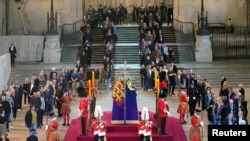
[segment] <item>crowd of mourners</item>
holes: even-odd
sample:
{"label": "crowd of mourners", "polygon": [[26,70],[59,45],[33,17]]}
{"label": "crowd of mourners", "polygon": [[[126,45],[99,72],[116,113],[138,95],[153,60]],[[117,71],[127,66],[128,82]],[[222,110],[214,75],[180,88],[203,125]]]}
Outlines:
{"label": "crowd of mourners", "polygon": [[[52,68],[49,76],[41,70],[38,75],[34,74],[24,80],[23,84],[18,81],[5,86],[1,93],[0,106],[0,131],[2,138],[6,137],[6,132],[10,132],[10,130],[14,128],[13,123],[19,111],[25,106],[31,106],[25,116],[25,123],[28,129],[33,129],[36,137],[38,133],[38,129],[47,123],[43,123],[43,117],[53,111],[57,111],[57,116],[62,118],[62,97],[66,94],[70,94],[77,98],[77,88],[81,86],[85,87],[86,82],[92,75],[87,72],[87,68],[91,65],[92,45],[93,44],[92,29],[97,27],[101,27],[102,31],[104,47],[104,59],[103,64],[94,68],[94,71],[98,72],[97,79],[101,85],[104,81],[107,91],[111,86],[111,73],[113,68],[114,56],[114,44],[117,40],[117,37],[114,25],[124,23],[127,19],[127,9],[122,4],[115,8],[108,6],[102,6],[101,3],[96,11],[91,5],[84,20],[80,29],[81,35],[81,41],[83,48],[74,68],[62,68],[60,72],[56,72],[56,68]],[[156,75],[159,75],[160,82],[166,83],[160,86],[161,92],[165,94],[165,97],[169,96],[178,94],[184,90],[189,98],[188,104],[190,116],[192,116],[197,106],[206,111],[209,124],[218,125],[241,125],[248,124],[247,116],[248,116],[247,102],[245,99],[245,92],[243,84],[239,84],[239,89],[230,87],[227,80],[224,75],[222,76],[220,94],[215,94],[208,80],[202,79],[200,75],[194,73],[191,68],[188,72],[178,69],[174,62],[174,53],[172,48],[168,48],[167,44],[164,40],[164,35],[162,32],[162,24],[167,21],[171,26],[173,10],[171,4],[167,7],[162,4],[159,8],[157,5],[149,5],[145,7],[133,7],[133,20],[139,23],[139,54],[141,59],[140,64],[141,86],[144,90],[153,91],[156,86]],[[69,125],[69,118],[64,120],[63,125]]]}
{"label": "crowd of mourners", "polygon": [[[37,129],[49,123],[44,123],[43,117],[47,115],[54,110],[58,112],[58,117],[62,117],[62,107],[63,103],[62,98],[65,95],[70,93],[71,86],[73,82],[73,73],[71,68],[62,68],[59,74],[53,66],[49,75],[45,74],[42,69],[38,74],[34,74],[29,77],[25,78],[24,82],[15,81],[15,82],[5,86],[1,93],[0,108],[1,115],[0,122],[0,129],[1,135],[4,135],[12,129],[14,128],[13,122],[14,122],[19,111],[25,106],[29,106],[30,108],[26,113],[24,118],[26,122],[24,123],[29,130],[31,134],[37,136],[38,132]],[[57,106],[57,110],[55,110],[55,106]],[[66,122],[69,124],[69,121]],[[62,125],[66,125],[65,123]]]}
{"label": "crowd of mourners", "polygon": [[[175,88],[179,93],[184,90],[189,98],[188,104],[190,116],[192,116],[197,106],[203,110],[207,110],[207,117],[209,121],[209,124],[218,125],[226,125],[230,124],[232,125],[239,124],[241,125],[248,124],[247,118],[248,112],[247,106],[247,102],[245,99],[245,92],[242,83],[239,89],[230,87],[228,86],[228,82],[224,77],[221,85],[221,89],[219,94],[215,94],[212,89],[207,79],[202,80],[200,75],[193,73],[191,69],[188,73],[184,70],[179,70],[174,63],[174,53],[171,47],[168,48],[167,44],[164,40],[164,35],[162,32],[162,25],[164,21],[163,19],[162,10],[158,12],[151,9],[158,9],[153,6],[142,13],[138,20],[139,24],[139,52],[141,59],[140,65],[141,65],[140,73],[141,77],[141,87],[145,90],[150,91],[154,91],[156,88],[156,83],[159,75],[160,87],[160,92],[165,94],[166,98],[168,96],[175,95]],[[167,20],[171,22],[171,16],[170,14],[169,19]],[[171,4],[168,8],[168,11],[171,7],[172,9]],[[165,9],[161,7],[160,9]]]}

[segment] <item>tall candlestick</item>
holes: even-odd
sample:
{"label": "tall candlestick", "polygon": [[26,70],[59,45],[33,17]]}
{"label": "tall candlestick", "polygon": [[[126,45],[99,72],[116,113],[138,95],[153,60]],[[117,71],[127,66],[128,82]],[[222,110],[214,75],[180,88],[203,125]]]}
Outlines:
{"label": "tall candlestick", "polygon": [[91,80],[89,80],[88,83],[88,94],[91,98]]}
{"label": "tall candlestick", "polygon": [[95,80],[94,71],[92,71],[92,87],[95,87]]}
{"label": "tall candlestick", "polygon": [[159,96],[160,90],[160,86],[159,77],[157,80],[157,96]]}
{"label": "tall candlestick", "polygon": [[157,91],[157,70],[154,71],[154,75],[155,87]]}

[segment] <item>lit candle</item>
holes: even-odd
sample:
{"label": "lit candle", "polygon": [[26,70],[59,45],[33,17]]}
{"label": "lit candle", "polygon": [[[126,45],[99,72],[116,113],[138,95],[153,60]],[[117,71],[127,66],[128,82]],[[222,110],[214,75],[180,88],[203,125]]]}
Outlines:
{"label": "lit candle", "polygon": [[91,80],[89,80],[88,85],[88,94],[91,98]]}
{"label": "lit candle", "polygon": [[160,86],[159,77],[157,80],[157,97],[159,95],[160,91]]}
{"label": "lit candle", "polygon": [[157,91],[157,70],[154,71],[154,75],[155,87]]}
{"label": "lit candle", "polygon": [[94,71],[92,71],[92,87],[95,87],[95,80]]}

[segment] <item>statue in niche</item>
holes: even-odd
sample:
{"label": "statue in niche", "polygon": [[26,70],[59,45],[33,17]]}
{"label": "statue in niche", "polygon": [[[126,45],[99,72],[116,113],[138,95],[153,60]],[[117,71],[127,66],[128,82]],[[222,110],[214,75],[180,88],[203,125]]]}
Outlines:
{"label": "statue in niche", "polygon": [[226,27],[226,32],[230,33],[234,33],[234,27],[231,17],[229,16],[227,20]]}

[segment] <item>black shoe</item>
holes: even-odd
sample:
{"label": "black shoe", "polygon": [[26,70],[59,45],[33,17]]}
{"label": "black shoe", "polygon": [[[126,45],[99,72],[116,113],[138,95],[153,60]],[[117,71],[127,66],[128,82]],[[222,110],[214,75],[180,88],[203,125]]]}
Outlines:
{"label": "black shoe", "polygon": [[82,134],[81,136],[88,136],[86,134]]}
{"label": "black shoe", "polygon": [[64,123],[61,125],[66,126],[66,124]]}
{"label": "black shoe", "polygon": [[167,133],[165,132],[163,133],[160,134],[162,135],[167,135]]}
{"label": "black shoe", "polygon": [[184,123],[187,123],[187,121],[184,121]]}
{"label": "black shoe", "polygon": [[69,126],[69,124],[66,125]]}

